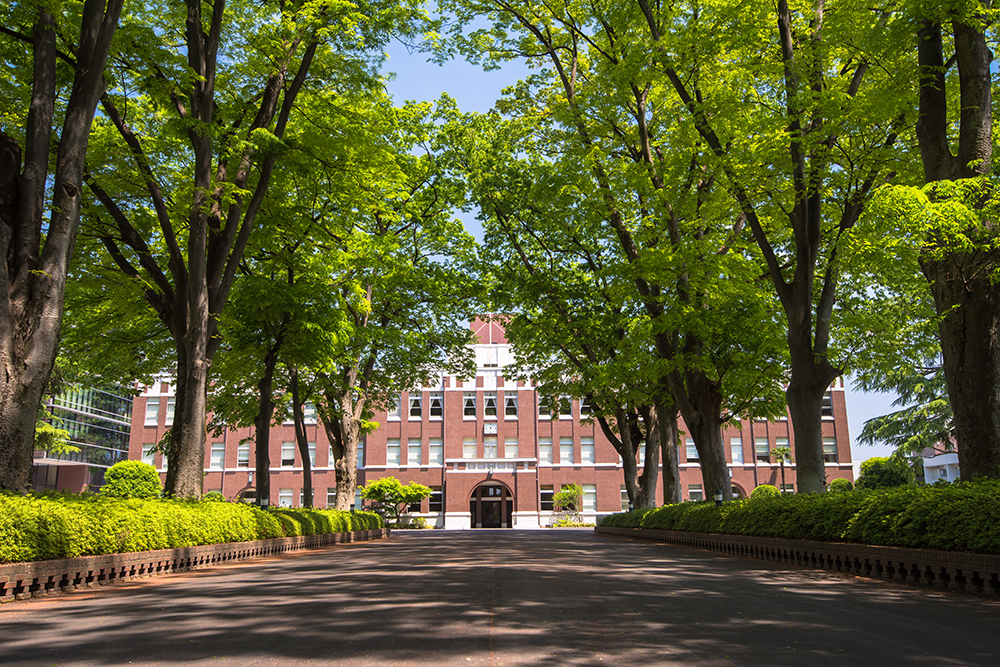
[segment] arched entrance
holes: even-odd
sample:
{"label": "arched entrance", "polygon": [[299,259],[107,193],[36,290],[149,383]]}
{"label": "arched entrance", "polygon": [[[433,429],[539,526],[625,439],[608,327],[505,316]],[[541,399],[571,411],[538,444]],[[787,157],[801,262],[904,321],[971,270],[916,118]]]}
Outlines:
{"label": "arched entrance", "polygon": [[470,500],[471,528],[508,528],[512,526],[511,520],[513,511],[513,494],[507,486],[500,482],[491,480],[479,484],[473,491]]}
{"label": "arched entrance", "polygon": [[743,499],[747,497],[745,490],[739,485],[735,483],[732,483],[732,495],[734,500],[739,499]]}

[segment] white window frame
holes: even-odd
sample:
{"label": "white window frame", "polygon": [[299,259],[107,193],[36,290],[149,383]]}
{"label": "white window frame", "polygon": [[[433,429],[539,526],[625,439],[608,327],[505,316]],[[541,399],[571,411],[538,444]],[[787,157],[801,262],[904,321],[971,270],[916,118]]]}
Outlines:
{"label": "white window frame", "polygon": [[463,459],[473,459],[478,458],[478,444],[475,438],[465,438],[463,441]]}
{"label": "white window frame", "polygon": [[517,439],[505,439],[504,444],[504,459],[511,459],[518,458],[519,452],[519,443]]}
{"label": "white window frame", "polygon": [[419,439],[409,439],[407,445],[407,467],[422,467],[422,452],[423,454],[422,441]]}
{"label": "white window frame", "polygon": [[498,413],[497,392],[486,392],[483,394],[484,414],[484,419],[494,420],[498,418]]}
{"label": "white window frame", "polygon": [[401,398],[401,394],[395,393],[389,397],[389,404],[387,410],[387,421],[401,421],[401,410],[402,403]]}
{"label": "white window frame", "polygon": [[504,398],[504,411],[505,419],[517,419],[518,415],[518,400],[515,393],[505,393]]}
{"label": "white window frame", "polygon": [[538,461],[538,465],[553,465],[553,444],[551,438],[540,438],[538,444],[538,452],[539,450]]}
{"label": "white window frame", "polygon": [[597,484],[581,484],[583,490],[582,497],[582,510],[586,512],[597,512]]}
{"label": "white window frame", "polygon": [[735,465],[744,465],[744,456],[742,438],[731,438],[730,444],[732,463]]}
{"label": "white window frame", "polygon": [[[144,425],[149,426],[154,426],[158,425],[159,416],[160,400],[159,398],[147,398],[145,410]],[[156,407],[151,412],[150,408],[152,407]]]}
{"label": "white window frame", "polygon": [[408,420],[413,421],[422,421],[422,397],[419,393],[411,392],[408,399]]}
{"label": "white window frame", "polygon": [[444,392],[430,392],[428,399],[428,416],[429,420],[443,420],[444,402]]}
{"label": "white window frame", "polygon": [[[250,462],[251,456],[250,443],[248,442],[238,444],[237,459],[237,468],[251,468]],[[246,455],[244,459],[244,454]]]}
{"label": "white window frame", "polygon": [[429,442],[428,452],[429,456],[429,465],[432,467],[442,467],[444,464],[444,453],[443,440],[432,438]]}
{"label": "white window frame", "polygon": [[176,397],[168,397],[166,403],[166,409],[164,419],[164,425],[169,427],[173,425],[174,421],[174,416],[176,405]]}
{"label": "white window frame", "polygon": [[581,437],[581,463],[588,464],[596,464],[596,445],[593,437]]}
{"label": "white window frame", "polygon": [[476,412],[477,409],[476,392],[463,392],[463,420],[475,420],[477,415]]}
{"label": "white window frame", "polygon": [[484,452],[483,457],[487,459],[495,459],[499,458],[499,451],[498,436],[484,436]]}
{"label": "white window frame", "polygon": [[294,497],[294,490],[290,488],[280,488],[278,496],[278,507],[293,507]]}
{"label": "white window frame", "polygon": [[575,465],[576,463],[575,459],[574,444],[572,437],[560,437],[559,442],[559,465]]}
{"label": "white window frame", "polygon": [[215,470],[221,470],[225,468],[225,442],[216,442],[211,443],[209,468]]}
{"label": "white window frame", "polygon": [[386,466],[399,467],[401,463],[401,442],[399,438],[387,439],[386,454]]}
{"label": "white window frame", "polygon": [[[296,445],[295,441],[283,441],[281,444],[281,454],[280,467],[285,468],[294,468]],[[286,456],[290,453],[290,457]],[[285,461],[291,461],[288,463]]]}

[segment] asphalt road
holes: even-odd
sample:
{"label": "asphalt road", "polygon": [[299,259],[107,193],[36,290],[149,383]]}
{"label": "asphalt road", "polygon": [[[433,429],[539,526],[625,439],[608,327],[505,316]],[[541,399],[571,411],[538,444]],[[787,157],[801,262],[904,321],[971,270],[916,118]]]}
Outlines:
{"label": "asphalt road", "polygon": [[394,666],[733,665],[801,666],[1000,665],[1000,602],[730,557],[678,547],[598,537],[588,530],[496,531],[396,532],[390,540],[339,546],[0,606],[0,665],[6,667],[140,665],[279,665]]}

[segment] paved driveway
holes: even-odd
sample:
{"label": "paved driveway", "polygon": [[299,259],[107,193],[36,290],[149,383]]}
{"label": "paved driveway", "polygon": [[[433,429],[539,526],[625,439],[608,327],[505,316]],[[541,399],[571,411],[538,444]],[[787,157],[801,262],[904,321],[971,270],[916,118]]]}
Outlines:
{"label": "paved driveway", "polygon": [[678,547],[598,537],[588,530],[397,532],[390,540],[341,546],[0,606],[0,666],[9,667],[56,665],[396,665],[401,666],[724,665],[742,666],[909,665],[1000,665],[1000,602],[735,558]]}

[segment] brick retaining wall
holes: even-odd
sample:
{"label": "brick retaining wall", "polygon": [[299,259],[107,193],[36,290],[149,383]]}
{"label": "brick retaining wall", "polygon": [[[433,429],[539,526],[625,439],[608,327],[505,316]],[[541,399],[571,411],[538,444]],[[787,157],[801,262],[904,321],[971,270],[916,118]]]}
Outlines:
{"label": "brick retaining wall", "polygon": [[378,529],[199,546],[174,549],[93,556],[32,562],[0,564],[0,602],[44,596],[50,593],[72,590],[115,582],[207,567],[228,562],[338,544],[373,540],[388,537],[389,528]]}
{"label": "brick retaining wall", "polygon": [[971,553],[798,540],[762,537],[616,527],[599,527],[594,530],[598,535],[633,538],[685,546],[737,556],[768,560],[814,568],[845,572],[866,577],[886,579],[993,596],[1000,595],[1000,556]]}

